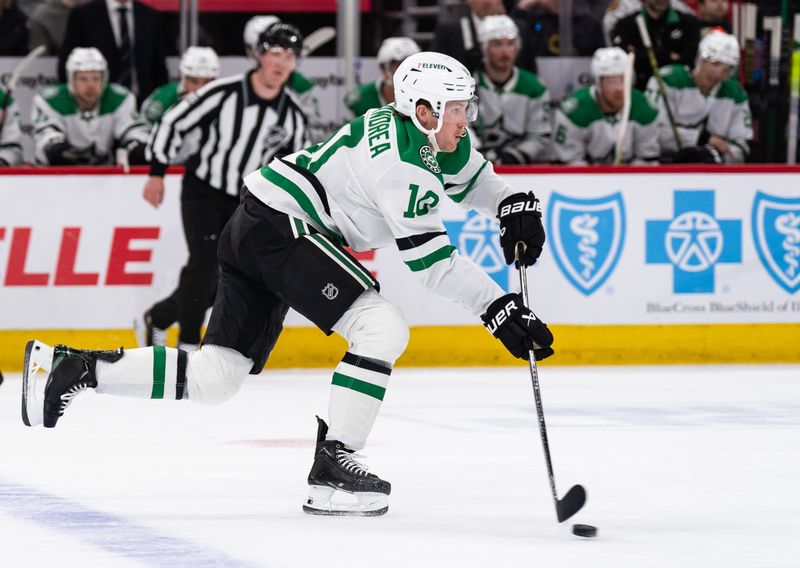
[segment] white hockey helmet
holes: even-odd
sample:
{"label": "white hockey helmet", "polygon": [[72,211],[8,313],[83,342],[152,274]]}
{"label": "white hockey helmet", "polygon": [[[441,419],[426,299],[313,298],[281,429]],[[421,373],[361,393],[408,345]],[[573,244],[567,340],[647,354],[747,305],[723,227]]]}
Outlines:
{"label": "white hockey helmet", "polygon": [[593,56],[590,67],[592,76],[597,80],[602,77],[611,76],[624,75],[628,64],[628,57],[625,51],[619,47],[607,47],[597,49]]}
{"label": "white hockey helmet", "polygon": [[243,35],[243,42],[246,50],[250,50],[253,54],[257,53],[259,40],[262,33],[272,25],[281,21],[277,16],[271,15],[257,15],[248,20],[244,28]]}
{"label": "white hockey helmet", "polygon": [[91,47],[88,48],[78,47],[72,50],[69,55],[66,62],[66,68],[68,88],[72,91],[72,86],[74,75],[79,72],[88,71],[101,71],[104,85],[108,80],[108,69],[106,60],[102,54],[97,48]]}
{"label": "white hockey helmet", "polygon": [[381,67],[390,65],[394,61],[402,62],[409,56],[420,52],[420,47],[413,39],[406,37],[391,37],[385,39],[382,43],[377,54],[377,62]]}
{"label": "white hockey helmet", "polygon": [[216,79],[220,73],[220,67],[219,58],[213,48],[207,47],[189,46],[181,58],[179,69],[182,76]]}
{"label": "white hockey helmet", "polygon": [[697,62],[702,59],[721,62],[735,68],[739,65],[740,49],[738,42],[734,36],[723,31],[715,29],[708,33],[700,42],[698,47]]}
{"label": "white hockey helmet", "polygon": [[513,19],[506,15],[491,15],[483,18],[480,23],[477,30],[479,42],[483,45],[494,39],[510,39],[515,40],[519,45],[519,30]]}

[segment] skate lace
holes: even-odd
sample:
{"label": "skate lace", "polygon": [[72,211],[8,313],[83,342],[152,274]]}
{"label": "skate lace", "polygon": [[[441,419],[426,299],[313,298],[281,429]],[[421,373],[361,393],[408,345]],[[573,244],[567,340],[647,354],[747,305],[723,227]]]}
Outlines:
{"label": "skate lace", "polygon": [[60,397],[61,402],[59,412],[62,416],[65,411],[72,402],[75,396],[76,396],[91,386],[88,380],[82,378],[74,384],[65,392]]}
{"label": "skate lace", "polygon": [[364,458],[364,456],[342,449],[338,449],[336,453],[336,458],[339,465],[349,473],[359,476],[366,476],[368,472],[368,467],[355,460],[355,458]]}
{"label": "skate lace", "polygon": [[165,346],[167,338],[167,330],[155,327],[152,327],[152,342],[154,346]]}

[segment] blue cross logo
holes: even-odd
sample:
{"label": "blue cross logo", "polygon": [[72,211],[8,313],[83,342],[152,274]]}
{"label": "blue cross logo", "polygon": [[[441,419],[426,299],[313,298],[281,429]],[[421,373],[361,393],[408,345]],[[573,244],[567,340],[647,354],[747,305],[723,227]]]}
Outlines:
{"label": "blue cross logo", "polygon": [[646,220],[646,264],[673,264],[673,293],[713,293],[715,289],[714,268],[717,263],[741,263],[742,254],[741,247],[742,224],[740,220],[715,219],[714,190],[691,191],[677,189],[674,193],[674,218],[670,220]]}

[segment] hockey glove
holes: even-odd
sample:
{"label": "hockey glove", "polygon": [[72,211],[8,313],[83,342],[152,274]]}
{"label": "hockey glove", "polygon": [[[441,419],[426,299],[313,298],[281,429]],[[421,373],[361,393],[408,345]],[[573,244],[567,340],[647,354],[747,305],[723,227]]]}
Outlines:
{"label": "hockey glove", "polygon": [[531,191],[526,194],[520,193],[509,196],[499,204],[497,217],[500,222],[500,242],[507,264],[514,262],[516,245],[520,241],[525,245],[521,260],[523,266],[529,266],[534,264],[540,255],[545,241],[545,234],[541,219],[541,204]]}
{"label": "hockey glove", "polygon": [[128,160],[130,165],[144,165],[148,163],[145,153],[146,144],[138,141],[135,141],[127,145],[126,149],[128,153]]}
{"label": "hockey glove", "polygon": [[553,355],[554,351],[551,347],[553,340],[553,336],[546,324],[537,318],[524,304],[520,295],[512,293],[503,296],[494,301],[481,317],[487,330],[504,344],[510,353],[516,357],[527,360],[529,350],[533,349],[535,358],[538,361]]}
{"label": "hockey glove", "polygon": [[713,146],[709,144],[704,146],[696,146],[683,148],[676,153],[674,157],[674,163],[704,163],[719,164],[723,163],[723,158],[719,151]]}

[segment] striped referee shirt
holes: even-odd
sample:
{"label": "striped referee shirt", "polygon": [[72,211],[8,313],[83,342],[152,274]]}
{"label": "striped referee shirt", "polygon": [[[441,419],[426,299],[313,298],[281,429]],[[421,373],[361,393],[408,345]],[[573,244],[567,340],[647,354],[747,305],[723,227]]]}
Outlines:
{"label": "striped referee shirt", "polygon": [[197,91],[188,95],[179,103],[167,111],[151,133],[147,148],[147,158],[150,163],[150,175],[163,176],[169,163],[175,159],[187,134],[195,130],[199,131],[199,143],[186,160],[186,170],[213,188],[231,195],[238,195],[244,176],[275,158],[290,154],[302,148],[306,139],[307,121],[293,93],[284,87],[272,101],[261,98],[253,91],[250,77],[254,70],[249,72],[212,81]]}

